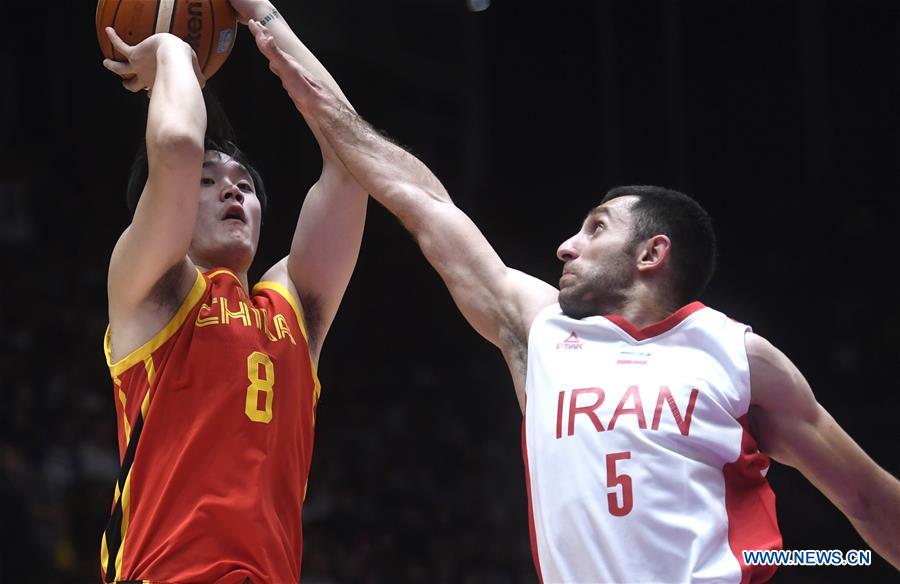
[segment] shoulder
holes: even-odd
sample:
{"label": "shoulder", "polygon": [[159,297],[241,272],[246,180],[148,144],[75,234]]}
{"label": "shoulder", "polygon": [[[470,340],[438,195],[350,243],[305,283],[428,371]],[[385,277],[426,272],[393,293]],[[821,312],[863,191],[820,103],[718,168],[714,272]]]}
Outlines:
{"label": "shoulder", "polygon": [[788,404],[797,399],[805,399],[811,397],[811,391],[808,384],[795,364],[781,351],[765,338],[753,332],[747,332],[744,337],[750,371],[751,393],[751,403],[760,406]]}
{"label": "shoulder", "polygon": [[791,364],[788,358],[767,339],[751,331],[747,331],[744,336],[744,342],[752,374],[761,379],[768,378],[777,374]]}
{"label": "shoulder", "polygon": [[508,272],[510,287],[510,304],[507,308],[513,312],[512,320],[516,328],[515,332],[522,342],[526,341],[532,325],[540,313],[551,307],[557,306],[559,291],[549,284],[537,278],[519,270],[510,268]]}
{"label": "shoulder", "polygon": [[253,294],[272,292],[285,300],[290,306],[307,341],[311,353],[317,362],[320,345],[319,339],[316,332],[314,315],[315,307],[310,307],[311,299],[305,297],[302,302],[296,285],[290,275],[288,267],[288,260],[286,256],[265,272],[257,284],[253,286]]}
{"label": "shoulder", "polygon": [[189,313],[197,304],[208,287],[207,281],[188,259],[169,270],[154,286],[145,300],[135,307],[128,309],[110,304],[109,311],[109,328],[105,343],[107,358],[110,363],[115,363],[139,349],[158,342],[172,335],[177,328],[181,326]]}

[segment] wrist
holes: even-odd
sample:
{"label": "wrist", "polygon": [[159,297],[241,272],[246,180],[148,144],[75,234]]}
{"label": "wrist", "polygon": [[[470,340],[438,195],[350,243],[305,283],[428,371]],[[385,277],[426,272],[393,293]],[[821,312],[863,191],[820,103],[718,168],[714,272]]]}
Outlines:
{"label": "wrist", "polygon": [[165,33],[161,37],[156,50],[156,55],[157,61],[173,58],[186,58],[190,61],[193,57],[193,49],[187,42],[171,34]]}
{"label": "wrist", "polygon": [[247,16],[249,18],[257,21],[264,25],[280,17],[280,15],[277,9],[271,1],[267,0],[262,0],[254,4]]}

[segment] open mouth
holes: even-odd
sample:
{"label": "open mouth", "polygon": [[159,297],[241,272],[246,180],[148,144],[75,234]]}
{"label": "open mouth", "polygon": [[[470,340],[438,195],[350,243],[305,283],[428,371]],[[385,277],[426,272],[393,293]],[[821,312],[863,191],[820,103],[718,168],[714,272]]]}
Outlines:
{"label": "open mouth", "polygon": [[241,205],[231,205],[226,211],[222,218],[223,221],[233,219],[241,221],[242,223],[246,223],[246,216],[244,211]]}

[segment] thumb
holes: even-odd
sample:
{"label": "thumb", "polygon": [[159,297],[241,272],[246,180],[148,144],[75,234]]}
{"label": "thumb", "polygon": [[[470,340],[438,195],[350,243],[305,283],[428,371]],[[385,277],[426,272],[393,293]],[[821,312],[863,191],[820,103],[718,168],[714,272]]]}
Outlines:
{"label": "thumb", "polygon": [[123,41],[112,27],[106,27],[105,31],[115,51],[128,58],[132,47]]}

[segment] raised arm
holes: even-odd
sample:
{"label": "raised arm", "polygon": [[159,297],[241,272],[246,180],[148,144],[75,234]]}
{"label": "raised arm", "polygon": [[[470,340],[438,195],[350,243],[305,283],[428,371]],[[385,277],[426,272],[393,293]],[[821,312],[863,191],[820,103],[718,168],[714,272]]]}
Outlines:
{"label": "raised arm", "polygon": [[507,267],[471,220],[455,206],[441,183],[422,162],[375,131],[310,71],[279,48],[276,40],[259,23],[249,23],[258,44],[300,111],[316,125],[350,172],[368,193],[397,217],[416,239],[427,259],[444,280],[457,305],[472,326],[485,338],[505,351],[509,360],[511,352],[524,348],[528,327],[539,309],[556,301],[558,291],[548,284]]}
{"label": "raised arm", "polygon": [[[346,170],[312,119],[306,120],[318,142],[323,155],[323,166],[320,178],[308,191],[297,223],[289,255],[265,274],[263,279],[279,281],[295,288],[302,308],[306,327],[310,337],[310,348],[316,360],[325,336],[335,316],[357,260],[363,232],[367,199],[366,193]],[[318,77],[347,107],[352,108],[337,83],[321,63],[301,41],[273,4],[267,0],[230,0],[245,24],[250,19],[266,22],[270,32],[284,50]]]}
{"label": "raised arm", "polygon": [[781,352],[760,336],[748,332],[746,344],[749,359],[752,392],[750,416],[751,425],[762,450],[780,462],[796,468],[842,512],[846,515],[858,532],[872,548],[895,567],[900,568],[900,482],[873,461],[816,400],[809,385],[795,365]]}
{"label": "raised arm", "polygon": [[[146,133],[146,141],[149,175],[131,223],[117,242],[111,258],[108,279],[110,319],[111,328],[118,332],[129,322],[163,277],[185,264],[197,211],[206,124],[206,113],[201,91],[199,68],[191,47],[173,35],[165,34],[154,35],[135,46],[127,46],[110,27],[107,32],[117,51],[127,57],[127,62],[104,61],[104,66],[122,77],[124,86],[131,91],[149,90],[150,96]],[[118,346],[117,352],[128,352],[132,346]],[[134,346],[139,339],[123,343]],[[181,270],[190,278],[189,270]]]}

